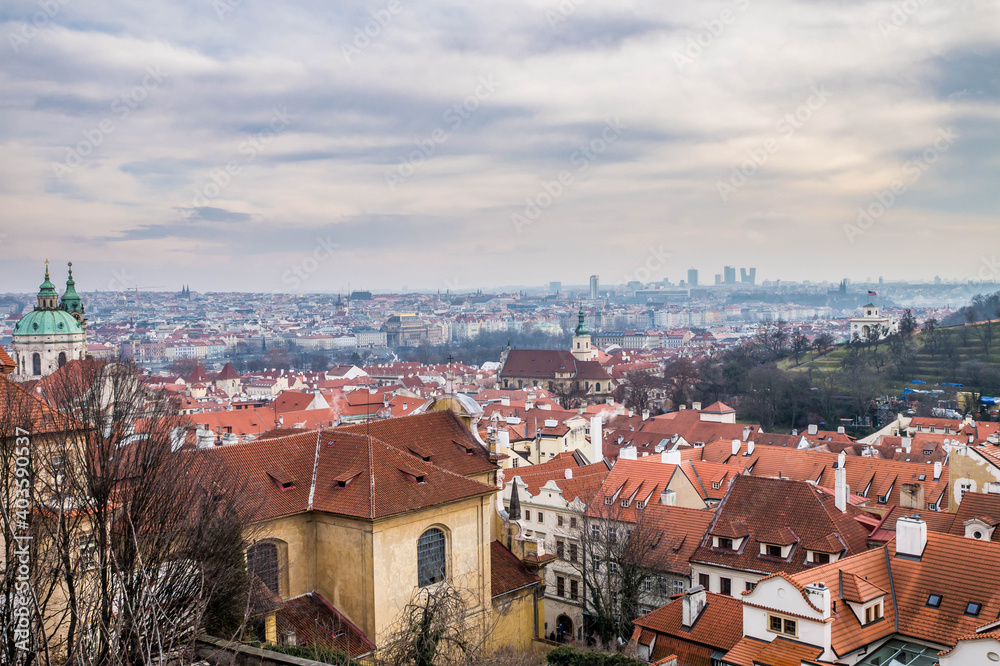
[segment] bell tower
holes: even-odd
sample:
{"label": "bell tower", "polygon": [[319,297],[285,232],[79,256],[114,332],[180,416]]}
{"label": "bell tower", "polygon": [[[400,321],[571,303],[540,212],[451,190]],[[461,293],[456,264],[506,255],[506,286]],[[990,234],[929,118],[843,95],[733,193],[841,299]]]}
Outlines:
{"label": "bell tower", "polygon": [[575,329],[572,344],[571,353],[578,361],[586,361],[593,360],[595,353],[591,345],[591,337],[585,325],[585,317],[582,305],[581,304],[578,316],[578,324]]}

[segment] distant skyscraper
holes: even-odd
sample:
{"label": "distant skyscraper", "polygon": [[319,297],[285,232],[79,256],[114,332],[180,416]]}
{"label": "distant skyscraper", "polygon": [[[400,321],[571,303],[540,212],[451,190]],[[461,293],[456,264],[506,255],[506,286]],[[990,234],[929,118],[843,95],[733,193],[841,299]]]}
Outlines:
{"label": "distant skyscraper", "polygon": [[732,266],[724,266],[724,283],[728,285],[729,284],[736,284],[736,268]]}
{"label": "distant skyscraper", "polygon": [[741,276],[741,282],[753,285],[756,281],[756,267],[752,267],[748,269],[744,268],[740,268]]}
{"label": "distant skyscraper", "polygon": [[687,273],[687,277],[688,287],[698,287],[698,269],[689,269]]}
{"label": "distant skyscraper", "polygon": [[557,281],[553,281],[549,283],[549,291],[554,294],[557,294],[561,292],[561,286],[562,288],[561,282]]}
{"label": "distant skyscraper", "polygon": [[722,274],[715,274],[715,285],[721,285],[722,283]]}
{"label": "distant skyscraper", "polygon": [[591,299],[597,299],[599,296],[599,275],[591,275],[590,278],[590,291],[589,295]]}

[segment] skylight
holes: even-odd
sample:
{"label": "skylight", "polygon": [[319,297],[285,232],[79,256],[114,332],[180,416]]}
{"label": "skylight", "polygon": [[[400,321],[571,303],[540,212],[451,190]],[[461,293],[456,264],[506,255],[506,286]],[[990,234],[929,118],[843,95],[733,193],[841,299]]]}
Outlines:
{"label": "skylight", "polygon": [[969,602],[966,607],[965,614],[973,617],[978,616],[981,610],[982,606],[980,603],[974,602]]}
{"label": "skylight", "polygon": [[926,603],[927,607],[938,608],[940,605],[942,600],[942,596],[937,594],[930,594]]}

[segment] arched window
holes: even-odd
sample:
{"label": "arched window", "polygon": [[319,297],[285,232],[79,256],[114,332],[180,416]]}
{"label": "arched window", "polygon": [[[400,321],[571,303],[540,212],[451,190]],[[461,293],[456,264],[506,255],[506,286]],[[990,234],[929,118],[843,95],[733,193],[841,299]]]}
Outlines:
{"label": "arched window", "polygon": [[58,367],[61,368],[66,364],[67,360],[66,353],[64,352],[60,352],[58,356]]}
{"label": "arched window", "polygon": [[36,352],[32,354],[32,359],[33,375],[37,376],[41,375],[41,361],[40,354]]}
{"label": "arched window", "polygon": [[424,532],[420,537],[417,544],[418,586],[422,587],[443,581],[446,577],[446,538],[444,532],[437,528],[431,528]]}
{"label": "arched window", "polygon": [[597,382],[595,388],[597,392],[600,392],[601,390],[601,386],[600,382]]}
{"label": "arched window", "polygon": [[279,572],[278,549],[275,543],[264,542],[255,544],[247,549],[247,568],[249,572],[255,575],[275,594],[279,594]]}

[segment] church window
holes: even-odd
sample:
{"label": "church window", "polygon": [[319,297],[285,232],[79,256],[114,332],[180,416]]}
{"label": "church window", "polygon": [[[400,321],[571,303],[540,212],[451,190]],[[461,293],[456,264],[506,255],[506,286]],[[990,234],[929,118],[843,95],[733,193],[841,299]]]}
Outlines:
{"label": "church window", "polygon": [[431,528],[424,532],[420,537],[417,544],[418,586],[423,587],[443,581],[446,576],[446,538],[444,532],[437,528]]}
{"label": "church window", "polygon": [[66,353],[64,352],[60,352],[58,358],[58,367],[61,368],[66,364],[67,360]]}
{"label": "church window", "polygon": [[597,392],[600,392],[601,390],[601,386],[600,382],[597,382],[595,388]]}
{"label": "church window", "polygon": [[275,594],[279,594],[279,572],[278,549],[276,544],[268,542],[254,544],[247,551],[247,568],[249,572],[255,575]]}
{"label": "church window", "polygon": [[33,353],[32,358],[33,375],[37,376],[41,375],[41,358],[39,353]]}

